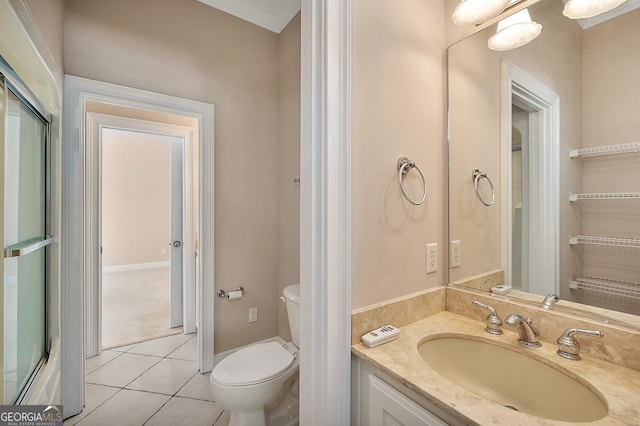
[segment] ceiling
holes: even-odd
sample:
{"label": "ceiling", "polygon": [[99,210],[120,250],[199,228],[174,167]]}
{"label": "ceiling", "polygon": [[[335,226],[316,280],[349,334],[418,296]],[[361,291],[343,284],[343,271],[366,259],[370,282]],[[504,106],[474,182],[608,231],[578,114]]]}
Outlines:
{"label": "ceiling", "polygon": [[300,0],[198,0],[198,1],[267,29],[276,33],[280,33],[297,13],[300,9]]}

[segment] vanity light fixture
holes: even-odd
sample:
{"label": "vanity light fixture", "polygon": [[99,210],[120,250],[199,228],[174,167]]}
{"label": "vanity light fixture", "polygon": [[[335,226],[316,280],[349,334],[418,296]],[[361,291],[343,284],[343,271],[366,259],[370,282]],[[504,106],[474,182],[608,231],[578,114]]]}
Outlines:
{"label": "vanity light fixture", "polygon": [[461,0],[452,15],[452,19],[455,24],[462,25],[472,25],[482,23],[500,14],[510,4],[512,0]]}
{"label": "vanity light fixture", "polygon": [[593,17],[611,10],[617,7],[627,0],[568,0],[565,5],[563,13],[566,17],[573,19],[583,19]]}
{"label": "vanity light fixture", "polygon": [[488,43],[489,48],[496,51],[502,51],[514,49],[522,46],[528,43],[534,39],[541,33],[542,25],[532,21],[528,10],[526,8],[500,21],[495,34],[489,38]]}

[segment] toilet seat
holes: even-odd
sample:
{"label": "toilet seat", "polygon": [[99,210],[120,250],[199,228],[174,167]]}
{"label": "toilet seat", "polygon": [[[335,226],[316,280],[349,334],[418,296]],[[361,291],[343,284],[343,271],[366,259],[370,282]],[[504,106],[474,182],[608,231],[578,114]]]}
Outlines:
{"label": "toilet seat", "polygon": [[249,346],[233,353],[220,362],[214,369],[212,373],[212,378],[222,385],[231,386],[246,386],[261,383],[279,375],[284,371],[293,363],[295,356],[280,344],[276,342],[268,342]]}

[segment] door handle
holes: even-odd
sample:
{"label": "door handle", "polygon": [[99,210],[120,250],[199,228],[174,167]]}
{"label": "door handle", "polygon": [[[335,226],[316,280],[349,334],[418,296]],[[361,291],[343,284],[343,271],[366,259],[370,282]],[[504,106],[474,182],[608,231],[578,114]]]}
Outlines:
{"label": "door handle", "polygon": [[182,247],[180,246],[182,245],[181,241],[176,241],[178,240],[174,241],[171,245],[176,248]]}
{"label": "door handle", "polygon": [[12,246],[4,249],[4,258],[18,257],[29,254],[41,248],[45,247],[49,245],[54,241],[54,237],[48,235],[43,238],[38,238],[27,241],[21,244],[16,246]]}

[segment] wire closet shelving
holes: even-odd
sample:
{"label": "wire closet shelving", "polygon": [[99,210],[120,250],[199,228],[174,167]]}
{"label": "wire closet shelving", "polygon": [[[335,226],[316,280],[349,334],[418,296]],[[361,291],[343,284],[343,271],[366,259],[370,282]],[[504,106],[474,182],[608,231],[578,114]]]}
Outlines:
{"label": "wire closet shelving", "polygon": [[623,154],[640,153],[640,142],[635,142],[633,143],[629,143],[614,145],[591,147],[579,149],[574,149],[570,151],[570,158],[581,157],[586,158],[606,156]]}
{"label": "wire closet shelving", "polygon": [[569,285],[570,289],[584,289],[602,293],[619,295],[619,296],[632,298],[640,300],[640,283],[607,279],[592,277],[581,277],[574,280],[570,281]]}
{"label": "wire closet shelving", "polygon": [[569,195],[569,201],[573,202],[585,200],[640,200],[640,192],[618,192],[614,193],[573,193]]}
{"label": "wire closet shelving", "polygon": [[[569,281],[569,287],[573,290],[584,290],[618,296],[635,300],[640,300],[640,284],[635,282],[585,276]],[[605,236],[579,235],[569,235],[569,244],[573,246],[584,245],[593,245],[636,249],[640,249],[640,238],[636,235],[626,238],[621,238]],[[613,145],[592,147],[570,150],[570,158],[588,158],[640,153],[640,142]],[[568,198],[571,203],[590,200],[610,201],[617,200],[640,200],[640,192],[587,192],[585,193],[571,193]]]}
{"label": "wire closet shelving", "polygon": [[635,248],[640,248],[640,239],[636,238],[617,238],[613,237],[591,236],[578,235],[576,236],[569,236],[569,244],[572,245],[584,244],[591,245],[614,246],[618,247]]}

